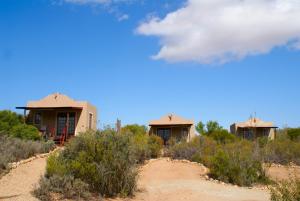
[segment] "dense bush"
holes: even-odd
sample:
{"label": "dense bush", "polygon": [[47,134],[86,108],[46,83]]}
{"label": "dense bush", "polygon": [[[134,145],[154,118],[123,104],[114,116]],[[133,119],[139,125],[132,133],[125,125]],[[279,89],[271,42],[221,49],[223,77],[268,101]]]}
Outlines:
{"label": "dense bush", "polygon": [[287,129],[287,134],[290,139],[290,140],[295,141],[300,141],[300,128],[291,128]]}
{"label": "dense bush", "polygon": [[0,111],[0,133],[3,133],[13,137],[30,140],[40,140],[41,138],[38,129],[33,126],[24,124],[24,121],[22,115],[17,114],[17,113],[6,110],[2,111]]}
{"label": "dense bush", "polygon": [[134,152],[135,157],[138,162],[138,163],[142,163],[146,160],[147,160],[151,158],[156,158],[160,156],[161,150],[163,147],[163,142],[161,138],[155,135],[149,136],[145,134],[139,134],[135,135],[128,135],[131,136],[133,142],[132,144]]}
{"label": "dense bush", "polygon": [[274,186],[270,188],[271,196],[271,201],[299,201],[300,199],[300,180],[298,179],[290,179],[292,180],[280,182]]}
{"label": "dense bush", "polygon": [[147,127],[143,125],[133,124],[129,125],[127,125],[123,127],[122,126],[121,132],[126,134],[131,133],[135,135],[139,135],[146,134],[147,132]]}
{"label": "dense bush", "polygon": [[150,152],[150,158],[156,158],[160,156],[161,155],[161,151],[163,147],[163,140],[159,137],[155,135],[152,135],[148,137],[148,148]]}
{"label": "dense bush", "polygon": [[0,135],[0,175],[6,171],[8,170],[8,163],[19,161],[19,160],[28,158],[36,154],[49,152],[49,151],[55,147],[55,145],[53,141],[44,142],[36,141],[29,141],[31,140],[26,141],[16,138],[9,137],[5,135]]}
{"label": "dense bush", "polygon": [[33,126],[24,124],[20,124],[15,126],[10,130],[10,136],[22,139],[29,140],[40,140],[41,138],[41,137],[37,128]]}
{"label": "dense bush", "polygon": [[165,155],[166,156],[172,157],[174,159],[183,159],[192,160],[194,156],[198,151],[199,147],[195,146],[191,143],[183,142],[179,142],[181,143],[177,143],[172,146],[171,146],[166,150]]}
{"label": "dense bush", "polygon": [[255,144],[249,141],[243,140],[237,140],[233,142],[221,143],[221,141],[217,141],[210,137],[196,137],[190,143],[182,142],[171,147],[170,146],[168,153],[172,158],[181,159],[185,159],[201,163],[207,166],[210,170],[210,176],[219,180],[243,186],[249,186],[257,182],[264,182],[268,179],[266,179],[259,147]]}
{"label": "dense bush", "polygon": [[265,162],[274,163],[285,165],[291,162],[296,163],[294,164],[300,165],[300,142],[289,140],[291,139],[284,137],[286,136],[281,136],[274,140],[269,141],[264,147],[263,149],[265,158]]}
{"label": "dense bush", "polygon": [[145,134],[135,134],[137,135],[131,134],[127,134],[127,136],[130,136],[132,140],[133,150],[135,157],[138,162],[138,163],[142,163],[146,160],[149,159],[151,154],[149,149],[148,146],[148,136]]}
{"label": "dense bush", "polygon": [[207,136],[215,140],[220,143],[223,143],[232,142],[237,139],[236,138],[235,135],[232,134],[228,132],[229,131],[225,129],[221,126],[219,124],[217,121],[208,121],[205,125],[204,123],[200,121],[196,126],[196,130],[199,131],[197,132],[203,136]]}
{"label": "dense bush", "polygon": [[[128,127],[118,135],[114,130],[109,128],[99,132],[89,131],[73,138],[66,144],[65,148],[62,152],[53,154],[48,158],[47,163],[45,178],[41,179],[40,184],[40,188],[35,191],[35,195],[41,199],[49,199],[50,192],[54,192],[62,194],[67,198],[71,197],[75,199],[84,192],[96,193],[106,197],[121,196],[125,196],[132,195],[136,188],[137,170],[137,165],[152,157],[158,157],[162,148],[162,140],[156,136],[150,136],[138,129],[129,130]],[[57,186],[54,181],[64,180],[65,177],[80,181],[85,188],[79,188],[80,192],[77,192],[77,187],[72,188],[72,194],[66,194],[67,192],[63,190],[60,191],[56,190]],[[63,185],[61,188],[64,189]]]}
{"label": "dense bush", "polygon": [[79,179],[75,179],[74,177],[70,176],[65,176],[61,177],[54,175],[53,177],[47,178],[43,177],[41,178],[39,183],[40,187],[34,190],[33,194],[42,201],[50,201],[51,199],[51,192],[54,193],[58,193],[64,197],[62,198],[70,199],[74,199],[78,200],[87,199],[90,197],[89,188],[88,184],[84,183],[83,181]]}
{"label": "dense bush", "polygon": [[[135,148],[131,137],[128,135],[117,134],[112,131],[104,134],[97,132],[88,132],[80,135],[72,139],[66,145],[65,149],[59,154],[52,155],[48,160],[46,171],[46,178],[49,179],[54,176],[62,178],[69,175],[75,179],[79,179],[88,185],[91,192],[110,197],[119,195],[122,196],[132,195],[136,187],[136,181],[137,177],[136,162],[134,151]],[[41,193],[44,190],[40,189]]]}
{"label": "dense bush", "polygon": [[267,181],[263,167],[262,161],[259,150],[254,146],[256,145],[252,143],[243,140],[235,143],[230,143],[223,146],[221,148],[216,154],[212,156],[209,166],[210,170],[210,175],[214,178],[222,181],[231,183],[236,184],[242,186],[250,186],[254,183],[263,182]]}
{"label": "dense bush", "polygon": [[228,130],[223,129],[221,130],[217,130],[207,134],[207,136],[211,137],[211,138],[220,143],[226,144],[224,143],[226,143],[235,141],[236,139],[235,135],[232,134],[227,131]]}
{"label": "dense bush", "polygon": [[23,123],[24,122],[23,117],[23,116],[11,111],[7,110],[4,110],[0,111],[0,132],[8,133],[11,128],[15,126]]}

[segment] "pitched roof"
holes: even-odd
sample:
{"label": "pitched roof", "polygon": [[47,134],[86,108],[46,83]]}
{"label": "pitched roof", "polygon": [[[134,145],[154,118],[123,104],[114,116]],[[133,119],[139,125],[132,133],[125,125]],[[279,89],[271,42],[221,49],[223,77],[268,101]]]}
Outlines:
{"label": "pitched roof", "polygon": [[244,122],[236,123],[235,122],[236,127],[244,128],[249,127],[263,127],[268,128],[268,127],[272,128],[273,127],[277,127],[271,122],[265,122],[258,118],[251,118]]}
{"label": "pitched roof", "polygon": [[82,105],[88,102],[76,101],[65,95],[58,93],[53,93],[55,94],[51,94],[44,98],[40,100],[36,101],[29,101],[27,105],[28,108],[58,108],[69,107],[82,108]]}
{"label": "pitched roof", "polygon": [[185,119],[179,116],[172,114],[168,114],[170,115],[166,115],[157,120],[153,120],[149,122],[149,126],[158,125],[193,125],[194,123],[194,121],[192,120]]}

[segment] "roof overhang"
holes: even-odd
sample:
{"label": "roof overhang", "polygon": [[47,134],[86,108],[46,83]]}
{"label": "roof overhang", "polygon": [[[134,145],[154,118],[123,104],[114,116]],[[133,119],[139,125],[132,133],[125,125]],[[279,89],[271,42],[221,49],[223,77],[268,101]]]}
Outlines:
{"label": "roof overhang", "polygon": [[279,128],[276,126],[237,126],[237,128]]}
{"label": "roof overhang", "polygon": [[149,124],[149,126],[191,126],[194,124]]}
{"label": "roof overhang", "polygon": [[74,109],[81,110],[84,108],[82,107],[71,107],[65,106],[67,107],[16,107],[16,109],[32,110],[52,110],[67,109]]}

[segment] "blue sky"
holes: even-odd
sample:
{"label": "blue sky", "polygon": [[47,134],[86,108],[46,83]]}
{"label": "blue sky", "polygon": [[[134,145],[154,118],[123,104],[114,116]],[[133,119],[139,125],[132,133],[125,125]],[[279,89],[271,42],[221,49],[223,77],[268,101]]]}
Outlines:
{"label": "blue sky", "polygon": [[[184,24],[175,24],[181,21],[187,22],[181,18],[172,20],[172,27],[168,21],[168,14],[191,8],[198,9],[192,1],[156,1],[106,2],[102,0],[91,2],[83,0],[51,0],[0,0],[0,71],[1,75],[0,94],[0,109],[8,109],[15,110],[14,106],[24,106],[28,100],[36,100],[55,92],[60,92],[78,100],[87,100],[98,107],[100,125],[113,124],[117,118],[121,119],[123,124],[132,123],[146,124],[149,120],[158,118],[166,113],[173,113],[199,121],[217,120],[227,129],[232,122],[245,120],[255,113],[264,120],[274,122],[281,127],[287,125],[295,127],[300,125],[300,95],[299,91],[300,55],[298,48],[291,48],[298,45],[299,29],[289,27],[300,27],[299,24],[282,25],[287,31],[283,33],[270,26],[271,32],[256,32],[237,41],[242,31],[234,36],[229,34],[235,29],[231,26],[217,26],[221,27],[231,27],[230,32],[226,29],[217,31],[228,35],[224,39],[215,32],[209,32],[216,29],[209,27],[204,28],[193,19],[187,19],[193,29],[185,29]],[[194,32],[198,33],[199,27],[210,35],[203,43],[199,37],[196,41],[190,41]],[[276,16],[283,20],[286,14],[279,12]],[[267,39],[274,37],[280,41],[271,40],[266,44]],[[184,31],[184,37],[179,34],[178,29]],[[222,47],[223,41],[229,41],[232,47],[224,42]],[[289,20],[291,16],[287,16],[285,20]],[[249,33],[245,25],[245,32]],[[259,4],[254,6],[267,6]],[[153,55],[158,56],[154,60]]]}

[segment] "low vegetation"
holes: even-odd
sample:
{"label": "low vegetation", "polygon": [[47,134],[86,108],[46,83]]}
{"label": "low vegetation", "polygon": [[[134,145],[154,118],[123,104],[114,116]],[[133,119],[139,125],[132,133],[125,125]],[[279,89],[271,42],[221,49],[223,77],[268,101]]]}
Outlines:
{"label": "low vegetation", "polygon": [[23,116],[11,111],[7,110],[2,110],[4,111],[0,111],[0,133],[13,137],[14,137],[26,140],[40,140],[41,138],[38,129],[35,127],[30,125],[24,124],[24,120]]}
{"label": "low vegetation", "polygon": [[176,159],[185,159],[196,162],[202,163],[210,169],[210,175],[212,178],[220,180],[224,182],[235,184],[242,186],[250,186],[256,183],[265,183],[269,181],[265,174],[263,166],[264,163],[276,163],[286,165],[290,163],[300,164],[300,144],[296,133],[297,129],[288,129],[285,134],[280,133],[277,139],[273,140],[269,140],[266,138],[259,138],[254,141],[243,140],[234,136],[220,126],[217,122],[209,121],[206,125],[201,122],[197,124],[196,128],[199,133],[201,133],[201,137],[196,137],[191,142],[169,143],[174,145],[171,145],[166,152],[166,155]]}
{"label": "low vegetation", "polygon": [[39,134],[38,129],[33,126],[28,125],[24,124],[23,116],[8,110],[0,111],[0,175],[8,171],[9,167],[8,168],[9,163],[16,162],[20,160],[28,158],[36,154],[49,152],[50,150],[54,149],[55,145],[53,141],[44,142],[41,138]]}
{"label": "low vegetation", "polygon": [[260,154],[257,150],[254,144],[248,141],[244,140],[236,140],[235,142],[223,143],[218,142],[212,138],[204,136],[205,137],[196,137],[193,141],[189,143],[183,142],[175,145],[169,148],[169,154],[172,158],[181,159],[185,159],[196,162],[202,163],[210,169],[210,176],[215,179],[220,180],[224,182],[230,183],[242,186],[250,186],[255,183],[268,181],[263,168],[262,158]]}
{"label": "low vegetation", "polygon": [[132,125],[130,128],[122,129],[122,132],[118,134],[113,129],[107,129],[103,131],[90,131],[73,138],[66,144],[65,148],[62,152],[51,155],[48,159],[45,177],[40,180],[40,187],[34,191],[35,196],[42,200],[49,200],[51,197],[51,193],[58,193],[65,198],[78,199],[88,199],[89,195],[99,195],[105,197],[110,197],[119,196],[123,197],[132,195],[136,189],[137,171],[137,166],[142,163],[147,159],[159,156],[162,145],[161,139],[153,136],[149,136],[137,129],[138,125]]}
{"label": "low vegetation", "polygon": [[36,154],[49,152],[51,150],[55,147],[54,141],[50,141],[46,142],[40,141],[22,140],[17,138],[9,137],[6,135],[0,135],[0,175],[4,173],[9,169],[8,164],[14,162],[24,159],[28,158]]}
{"label": "low vegetation", "polygon": [[291,179],[288,181],[284,181],[280,182],[274,186],[270,188],[271,196],[271,201],[299,201],[300,199],[300,180],[298,179]]}
{"label": "low vegetation", "polygon": [[265,159],[264,161],[270,163],[275,163],[284,165],[288,165],[289,163],[293,163],[297,165],[300,165],[300,154],[299,156],[300,150],[300,141],[296,141],[292,140],[288,137],[285,135],[281,136],[277,136],[279,137],[275,140],[269,141],[263,148]]}

